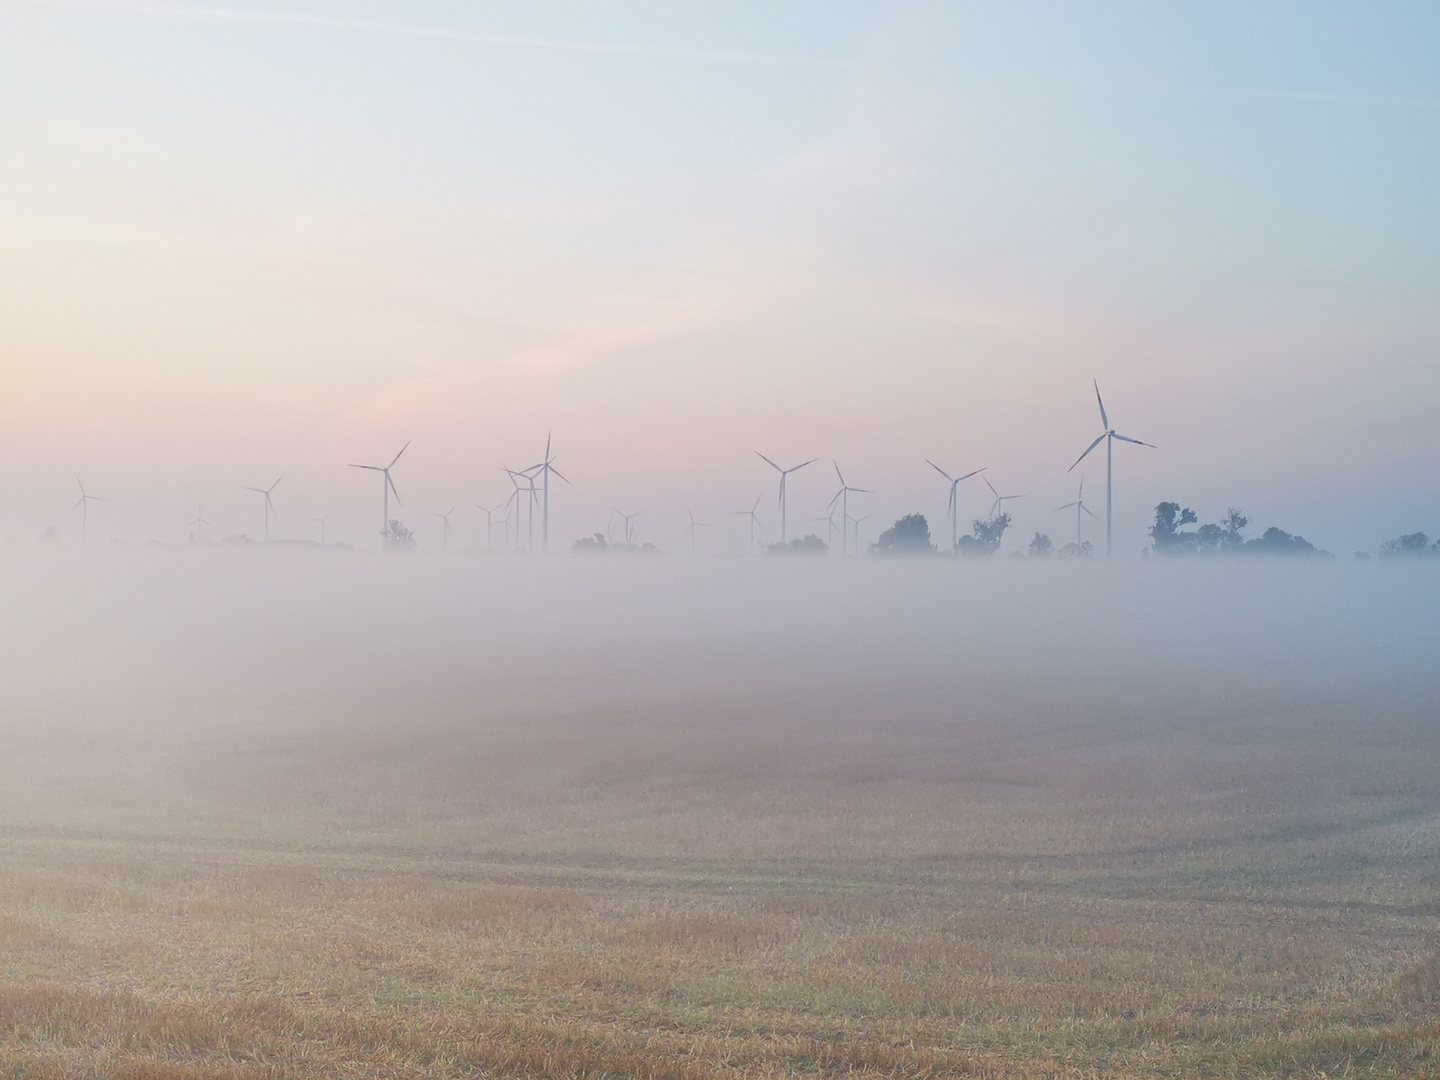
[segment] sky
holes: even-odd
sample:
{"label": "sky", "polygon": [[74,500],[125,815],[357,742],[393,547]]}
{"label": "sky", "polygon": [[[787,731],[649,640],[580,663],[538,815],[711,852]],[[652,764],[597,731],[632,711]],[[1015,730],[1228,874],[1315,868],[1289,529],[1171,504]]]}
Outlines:
{"label": "sky", "polygon": [[[327,513],[330,538],[375,547],[380,485],[348,463],[382,463],[413,439],[395,474],[402,518],[434,550],[441,512],[455,504],[453,543],[484,544],[484,505],[510,493],[501,465],[533,465],[552,431],[557,465],[571,482],[552,492],[554,546],[605,528],[613,507],[639,512],[640,540],[681,551],[688,510],[705,523],[696,547],[714,553],[745,549],[745,510],[758,498],[769,537],[778,531],[774,476],[755,450],[786,464],[820,459],[791,479],[791,530],[815,528],[836,485],[832,460],[857,487],[868,539],[898,515],[919,510],[943,536],[947,485],[924,461],[958,472],[984,467],[1016,518],[1011,547],[1040,530],[1070,540],[1076,483],[1103,517],[1103,462],[1065,471],[1100,430],[1092,378],[1118,431],[1157,445],[1116,449],[1116,553],[1138,556],[1154,503],[1173,498],[1213,521],[1231,505],[1342,554],[1418,528],[1440,534],[1434,431],[1440,430],[1440,75],[1440,9],[1421,3],[715,3],[204,2],[0,0],[0,537],[28,543],[50,525],[79,541],[76,476],[109,502],[91,505],[91,538],[182,543],[200,506],[214,534],[261,533],[260,497],[243,489],[280,477],[272,534],[311,538]],[[989,491],[962,486],[962,523],[989,511]]]}

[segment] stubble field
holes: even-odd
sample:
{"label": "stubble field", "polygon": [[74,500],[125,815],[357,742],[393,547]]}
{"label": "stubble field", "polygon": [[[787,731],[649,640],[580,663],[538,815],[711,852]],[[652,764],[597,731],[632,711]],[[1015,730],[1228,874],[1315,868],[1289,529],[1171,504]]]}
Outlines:
{"label": "stubble field", "polygon": [[[85,602],[100,629],[70,638],[70,617],[7,624],[10,683],[0,763],[0,1062],[12,1077],[889,1076],[1424,1076],[1440,1071],[1440,741],[1434,688],[1412,661],[1350,673],[1289,651],[1245,663],[1149,654],[1119,668],[953,659],[951,643],[885,654],[865,634],[775,656],[723,649],[709,666],[673,665],[656,639],[626,631],[569,675],[515,651],[435,681],[468,646],[446,652],[413,681],[354,636],[287,669],[278,658],[311,630],[231,665],[202,662],[229,649],[194,643],[194,596],[150,617],[141,649],[103,621],[153,595],[153,580],[123,601]],[[86,666],[118,651],[133,679]]]}

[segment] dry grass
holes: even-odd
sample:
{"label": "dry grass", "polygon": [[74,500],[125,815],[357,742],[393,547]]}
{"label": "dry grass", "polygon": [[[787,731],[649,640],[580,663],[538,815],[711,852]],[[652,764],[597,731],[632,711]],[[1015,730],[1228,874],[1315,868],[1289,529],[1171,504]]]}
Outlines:
{"label": "dry grass", "polygon": [[364,1077],[1173,1076],[1422,1076],[1440,1068],[1440,788],[1429,773],[1440,744],[1423,703],[1351,724],[1357,701],[1225,704],[1203,696],[1156,723],[1104,689],[922,684],[765,700],[715,697],[636,709],[612,704],[412,725],[276,713],[244,727],[171,723],[10,738],[0,771],[0,1065],[7,1077]]}

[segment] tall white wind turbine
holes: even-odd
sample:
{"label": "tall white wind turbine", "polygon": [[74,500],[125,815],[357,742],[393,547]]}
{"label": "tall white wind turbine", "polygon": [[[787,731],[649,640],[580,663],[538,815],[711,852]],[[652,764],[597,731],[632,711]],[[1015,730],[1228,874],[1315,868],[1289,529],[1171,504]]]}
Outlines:
{"label": "tall white wind turbine", "polygon": [[848,554],[848,523],[850,516],[848,512],[848,493],[872,493],[867,489],[862,489],[850,486],[846,482],[838,466],[838,462],[832,459],[841,487],[829,504],[832,511],[837,501],[841,503],[842,515],[841,529],[842,537],[842,558]]}
{"label": "tall white wind turbine", "polygon": [[408,447],[411,441],[406,443],[387,466],[364,465],[354,464],[348,466],[382,473],[382,546],[386,546],[389,538],[389,526],[388,501],[390,494],[394,493],[398,506],[401,502],[398,492],[393,483],[390,472]]}
{"label": "tall white wind turbine", "polygon": [[1108,417],[1098,387],[1098,379],[1094,383],[1095,392],[1104,430],[1077,459],[1068,471],[1073,471],[1103,440],[1107,444],[1107,503],[1106,526],[1106,557],[1111,557],[1113,542],[1113,444],[1115,440],[1155,449],[1153,444],[1118,434],[1109,424]]}
{"label": "tall white wind turbine", "polygon": [[551,454],[551,434],[547,432],[547,439],[544,458],[542,462],[530,467],[525,473],[538,473],[543,476],[542,486],[543,496],[542,525],[542,551],[548,554],[548,518],[549,502],[548,498],[549,478],[552,473],[566,483],[570,485],[570,481],[553,466],[554,459]]}
{"label": "tall white wind turbine", "polygon": [[757,455],[779,473],[779,494],[778,501],[781,517],[781,544],[785,544],[787,540],[787,481],[789,474],[803,468],[819,459],[811,459],[796,466],[787,469],[780,466],[764,455],[756,451]]}
{"label": "tall white wind turbine", "polygon": [[93,501],[109,501],[103,497],[89,495],[77,475],[77,484],[81,490],[81,495],[77,502],[72,508],[71,513],[78,509],[82,512],[82,540],[88,539],[88,502]]}
{"label": "tall white wind turbine", "polygon": [[1076,541],[1077,546],[1083,543],[1082,536],[1082,512],[1098,522],[1098,518],[1083,501],[1083,494],[1084,478],[1082,475],[1076,500],[1055,508],[1054,513],[1074,507],[1076,511],[1077,526]]}
{"label": "tall white wind turbine", "polygon": [[264,500],[264,528],[263,537],[265,542],[269,543],[269,517],[273,509],[271,494],[283,478],[283,474],[268,488],[263,489],[255,487],[246,486],[245,489],[262,495]]}
{"label": "tall white wind turbine", "polygon": [[958,546],[958,499],[957,488],[960,483],[984,471],[986,467],[981,468],[957,477],[952,476],[929,459],[925,459],[927,463],[949,482],[949,501],[947,507],[952,527],[952,554]]}

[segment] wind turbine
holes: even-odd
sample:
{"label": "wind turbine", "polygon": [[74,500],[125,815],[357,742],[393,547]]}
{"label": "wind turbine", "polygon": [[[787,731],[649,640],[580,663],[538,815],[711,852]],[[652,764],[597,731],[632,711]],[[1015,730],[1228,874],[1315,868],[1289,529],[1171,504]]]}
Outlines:
{"label": "wind turbine", "polygon": [[197,538],[200,542],[204,540],[204,535],[203,531],[205,526],[211,524],[207,520],[203,518],[203,504],[197,508],[197,518],[189,524],[197,528]]}
{"label": "wind turbine", "polygon": [[551,455],[551,434],[547,432],[547,440],[544,460],[526,471],[531,472],[538,470],[543,477],[542,547],[543,553],[548,553],[548,497],[549,477],[552,473],[568,484],[571,482],[553,467],[553,459]]}
{"label": "wind turbine", "polygon": [[326,528],[330,511],[324,515],[313,520],[320,525],[320,542],[323,546],[326,541]]}
{"label": "wind turbine", "polygon": [[626,547],[633,547],[635,542],[634,537],[634,533],[632,525],[633,519],[639,516],[640,512],[633,512],[627,515],[615,508],[614,513],[621,517],[624,521],[624,536]]}
{"label": "wind turbine", "polygon": [[1002,496],[994,487],[986,477],[984,481],[991,491],[995,498],[990,511],[990,515],[993,520],[1003,508],[1003,502],[1024,497],[1024,495],[1006,495]]}
{"label": "wind turbine", "polygon": [[758,518],[756,511],[764,494],[758,496],[750,510],[732,512],[732,516],[745,516],[749,518],[750,536],[750,550],[753,554],[755,547],[755,531],[758,524]]}
{"label": "wind turbine", "polygon": [[1107,443],[1107,504],[1106,527],[1106,557],[1111,557],[1113,534],[1113,444],[1115,440],[1156,449],[1152,444],[1118,434],[1110,425],[1096,379],[1094,383],[1095,392],[1104,430],[1077,459],[1067,471],[1071,471],[1103,441]]}
{"label": "wind turbine", "polygon": [[459,503],[455,503],[446,513],[431,512],[431,516],[436,516],[442,520],[443,528],[442,551],[448,551],[449,517],[458,509]]}
{"label": "wind turbine", "polygon": [[689,518],[689,524],[687,527],[690,537],[692,554],[696,551],[696,531],[702,527],[708,527],[707,523],[700,522],[695,519],[693,512],[687,509],[687,514]]}
{"label": "wind turbine", "polygon": [[841,487],[828,505],[832,510],[837,501],[841,502],[842,514],[842,558],[848,554],[848,494],[852,492],[859,493],[872,493],[867,489],[862,489],[848,486],[836,462],[832,459]]}
{"label": "wind turbine", "polygon": [[88,495],[83,484],[77,476],[77,480],[81,493],[79,500],[72,508],[71,513],[76,509],[80,509],[82,516],[82,540],[88,539],[88,501],[109,501],[102,497]]}
{"label": "wind turbine", "polygon": [[873,514],[867,514],[857,518],[851,519],[854,529],[854,543],[858,555],[860,550],[859,539],[859,527],[862,522],[870,518]]}
{"label": "wind turbine", "polygon": [[399,506],[401,502],[389,471],[393,468],[410,444],[410,440],[406,443],[387,466],[364,465],[354,464],[348,466],[380,472],[383,476],[382,485],[382,545],[388,545],[389,531],[388,498],[393,491]]}
{"label": "wind turbine", "polygon": [[950,483],[949,500],[947,508],[950,515],[952,527],[952,553],[958,546],[958,498],[957,489],[959,483],[985,471],[985,467],[968,473],[958,477],[953,477],[930,460],[925,459],[928,464]]}
{"label": "wind turbine", "polygon": [[268,522],[270,514],[273,509],[271,494],[275,488],[283,479],[283,473],[269,488],[245,487],[245,489],[262,495],[264,499],[264,542],[269,542]]}
{"label": "wind turbine", "polygon": [[826,516],[818,516],[810,520],[816,522],[825,521],[827,524],[827,529],[826,544],[827,550],[833,546],[833,533],[835,530],[835,524],[833,519],[834,511],[833,500]]}
{"label": "wind turbine", "polygon": [[493,550],[491,539],[492,535],[492,514],[508,504],[505,501],[492,508],[488,508],[477,503],[471,504],[486,513],[487,519],[487,551]]}
{"label": "wind turbine", "polygon": [[[512,470],[507,467],[502,466],[516,488],[515,495],[518,512],[519,494],[522,489],[520,483],[521,477],[528,483],[525,489],[529,495],[527,503],[527,526],[526,551],[533,550],[533,527],[534,509],[538,499],[534,470],[541,466],[534,466],[524,470]],[[519,526],[517,518],[516,527],[516,550],[519,550]]]}
{"label": "wind turbine", "polygon": [[1084,478],[1082,475],[1076,500],[1056,508],[1053,512],[1058,512],[1072,507],[1076,508],[1077,528],[1077,546],[1082,543],[1082,513],[1087,514],[1098,522],[1099,518],[1084,504],[1083,497]]}
{"label": "wind turbine", "polygon": [[819,459],[811,459],[799,465],[786,469],[781,467],[764,455],[756,451],[757,455],[779,473],[779,495],[778,502],[781,515],[781,544],[787,543],[786,519],[787,501],[787,483],[788,475]]}

